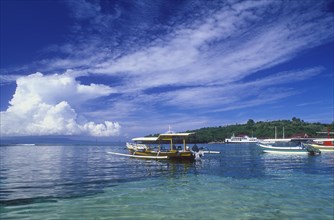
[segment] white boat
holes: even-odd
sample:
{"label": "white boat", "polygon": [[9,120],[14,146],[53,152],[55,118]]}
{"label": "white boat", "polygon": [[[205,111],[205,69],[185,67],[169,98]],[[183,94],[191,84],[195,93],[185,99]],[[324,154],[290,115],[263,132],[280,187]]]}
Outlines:
{"label": "white boat", "polygon": [[257,143],[258,141],[259,140],[255,137],[250,137],[246,135],[241,137],[236,137],[233,132],[233,134],[231,138],[227,138],[225,139],[225,143]]}
{"label": "white boat", "polygon": [[320,150],[310,146],[307,146],[302,143],[296,146],[274,146],[271,144],[264,144],[259,142],[257,145],[261,148],[263,152],[267,153],[284,154],[307,154],[314,155],[319,154],[322,152]]}

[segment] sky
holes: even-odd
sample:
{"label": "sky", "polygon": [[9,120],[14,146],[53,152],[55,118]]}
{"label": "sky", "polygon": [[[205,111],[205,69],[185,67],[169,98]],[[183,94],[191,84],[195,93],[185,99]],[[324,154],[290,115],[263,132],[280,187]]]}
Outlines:
{"label": "sky", "polygon": [[245,123],[250,119],[257,121],[288,120],[296,117],[308,122],[330,123],[334,121],[333,96],[334,78],[334,0],[288,0],[284,1],[270,0],[246,1],[146,0],[137,1],[125,0],[1,0],[0,70],[1,108],[1,137],[16,136],[71,135],[76,136],[105,137],[115,140],[130,139],[137,136],[166,132],[170,124],[173,131],[186,131],[206,127]]}

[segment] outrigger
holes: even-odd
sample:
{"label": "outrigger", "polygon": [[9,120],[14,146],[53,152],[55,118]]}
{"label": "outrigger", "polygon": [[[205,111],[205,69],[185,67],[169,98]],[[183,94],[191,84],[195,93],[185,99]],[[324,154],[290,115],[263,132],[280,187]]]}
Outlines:
{"label": "outrigger", "polygon": [[[131,140],[135,143],[128,143],[126,144],[128,151],[129,149],[130,154],[126,154],[111,152],[107,152],[110,154],[132,157],[136,158],[151,159],[160,159],[181,160],[185,160],[192,161],[201,157],[206,153],[216,154],[221,152],[213,151],[205,151],[198,148],[196,144],[190,149],[186,144],[186,138],[195,133],[175,133],[170,132],[163,134],[161,134],[157,137],[144,137],[134,138]],[[181,143],[183,145],[176,146],[176,145]],[[165,145],[167,148],[166,150]]]}

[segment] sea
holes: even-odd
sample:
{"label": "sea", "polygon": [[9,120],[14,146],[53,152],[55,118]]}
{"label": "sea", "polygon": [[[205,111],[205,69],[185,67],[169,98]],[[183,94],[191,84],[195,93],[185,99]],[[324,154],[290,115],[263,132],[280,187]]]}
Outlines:
{"label": "sea", "polygon": [[60,219],[132,219],[136,220],[183,219],[213,220],[229,219],[287,219],[334,220],[334,152],[323,153],[319,156],[299,155],[277,155],[264,153],[254,144],[206,144],[200,145],[210,150],[220,151],[220,154],[208,154],[194,162],[182,162],[147,160],[131,158],[108,154],[110,152],[126,153],[124,142],[116,144],[92,144],[86,145],[73,144],[29,145],[21,144],[0,146],[0,219],[31,219],[35,220]]}

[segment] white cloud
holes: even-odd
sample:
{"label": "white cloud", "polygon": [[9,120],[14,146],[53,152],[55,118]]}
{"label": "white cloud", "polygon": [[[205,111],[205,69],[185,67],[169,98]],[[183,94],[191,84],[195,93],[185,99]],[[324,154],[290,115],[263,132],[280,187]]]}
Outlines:
{"label": "white cloud", "polygon": [[39,135],[78,135],[83,134],[95,136],[112,136],[119,135],[121,127],[118,122],[105,121],[104,123],[86,122],[83,118],[72,106],[78,106],[86,101],[101,97],[106,96],[112,93],[113,89],[107,86],[94,84],[88,85],[82,85],[71,76],[64,74],[57,74],[45,76],[41,73],[36,73],[25,77],[21,77],[17,79],[17,88],[8,108],[6,111],[1,112],[1,135],[6,136]]}
{"label": "white cloud", "polygon": [[120,126],[118,122],[114,123],[109,121],[105,121],[104,124],[97,124],[93,122],[86,123],[83,127],[85,131],[87,131],[90,135],[95,136],[112,136],[119,135]]}

